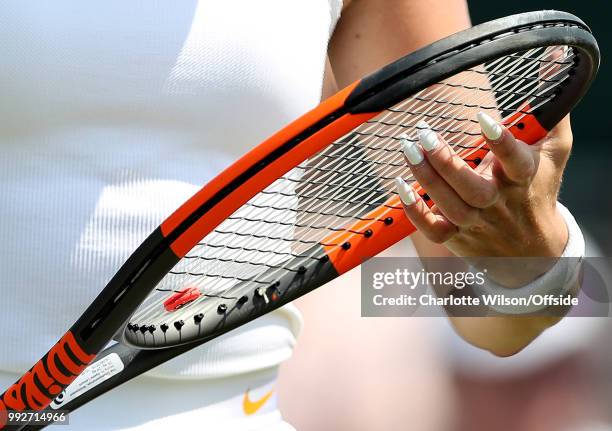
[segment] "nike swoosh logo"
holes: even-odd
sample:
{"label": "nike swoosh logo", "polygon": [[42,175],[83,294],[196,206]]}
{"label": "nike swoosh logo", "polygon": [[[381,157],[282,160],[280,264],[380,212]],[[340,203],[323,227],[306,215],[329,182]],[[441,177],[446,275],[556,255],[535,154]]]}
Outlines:
{"label": "nike swoosh logo", "polygon": [[251,401],[249,397],[249,390],[246,391],[243,398],[243,410],[246,415],[251,415],[256,413],[269,399],[273,395],[274,390],[272,389],[264,395],[259,399],[255,401]]}

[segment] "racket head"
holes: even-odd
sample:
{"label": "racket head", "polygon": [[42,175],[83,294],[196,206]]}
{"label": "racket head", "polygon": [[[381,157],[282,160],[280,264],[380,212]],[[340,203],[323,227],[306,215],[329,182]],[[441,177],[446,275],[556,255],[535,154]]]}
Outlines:
{"label": "racket head", "polygon": [[[122,334],[122,342],[140,348],[160,348],[213,338],[287,303],[347,271],[406,236],[415,230],[405,218],[393,185],[394,177],[412,178],[400,152],[399,138],[417,140],[417,121],[426,120],[475,168],[488,151],[481,136],[475,114],[483,110],[504,123],[515,135],[529,144],[541,139],[585,94],[599,66],[599,53],[595,39],[582,21],[568,13],[549,11],[511,16],[477,26],[449,37],[394,62],[344,90],[264,143],[221,175],[220,190],[230,185],[234,190],[199,215],[197,210],[211,200],[210,196],[197,196],[162,225],[165,235],[178,235],[171,247],[181,259],[134,314]],[[257,175],[264,183],[241,186]],[[416,187],[427,201],[429,196]]]}

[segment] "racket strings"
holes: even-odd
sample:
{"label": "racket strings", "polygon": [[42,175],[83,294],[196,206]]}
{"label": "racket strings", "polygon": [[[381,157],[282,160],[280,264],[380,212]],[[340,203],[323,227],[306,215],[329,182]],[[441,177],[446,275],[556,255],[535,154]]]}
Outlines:
{"label": "racket strings", "polygon": [[[391,166],[397,167],[406,165],[401,159],[395,163],[384,161],[372,161],[369,163],[378,165],[385,164]],[[464,130],[459,130],[439,129],[447,134],[460,133],[465,133],[474,136],[478,136],[479,132],[467,132]],[[341,158],[343,157],[347,160],[354,160],[356,157],[346,157],[342,155],[330,155],[324,154],[320,157],[329,158]],[[315,167],[310,169],[321,171],[333,170],[338,171],[338,169],[332,168],[319,168]],[[386,135],[382,135],[375,133],[361,133],[364,135],[370,134],[376,137],[387,137]],[[386,125],[392,125],[394,124],[380,119],[379,123]],[[381,148],[385,151],[394,153],[398,150],[395,149]],[[385,179],[392,180],[395,176],[389,176],[387,177],[378,175],[380,178]],[[414,124],[409,125],[399,124],[400,127],[414,127]],[[344,187],[336,183],[328,183],[329,186],[337,186]],[[353,175],[366,176],[373,176],[371,175],[358,173]],[[428,117],[436,117],[436,114],[427,114]],[[399,137],[389,136],[392,139],[399,140]],[[468,148],[468,147],[457,144],[458,147]],[[472,121],[476,124],[476,120],[469,120]],[[400,112],[405,112],[408,110],[403,110]],[[317,183],[321,183],[324,181],[320,181]],[[455,119],[456,117],[449,117]],[[542,96],[536,95],[536,96],[540,97]],[[445,118],[450,118],[448,117],[442,117]]]}
{"label": "racket strings", "polygon": [[[355,214],[346,214],[327,211],[315,211],[307,209],[285,208],[281,207],[269,206],[259,206],[250,202],[249,206],[261,208],[267,208],[279,211],[284,211],[297,213],[304,214],[314,214],[324,216],[332,216],[340,218],[346,218],[358,220],[362,221],[375,220],[374,218],[356,216]],[[205,241],[204,241],[198,244],[199,246],[204,245],[211,244]],[[239,219],[237,216],[235,219]]]}
{"label": "racket strings", "polygon": [[[447,128],[445,129],[440,129],[441,132],[452,133],[456,131],[452,130],[451,130]],[[376,133],[370,134],[375,137],[380,136],[388,137],[385,135],[380,135]],[[260,235],[255,234],[253,238],[257,238],[261,239],[262,236]],[[353,202],[345,199],[345,203],[350,204],[354,203]],[[342,201],[342,199],[334,199],[332,200],[337,202]],[[391,179],[395,177],[395,175],[392,175],[387,178]],[[396,166],[401,166],[402,164],[397,162]],[[333,187],[337,187],[337,183],[333,183]],[[351,185],[349,184],[345,184],[344,187],[348,187]],[[470,133],[474,135],[479,135],[479,133],[475,132],[477,133]],[[262,219],[251,219],[256,221],[260,221]],[[333,172],[333,169],[329,169],[330,172]],[[420,98],[416,97],[417,101]],[[454,104],[454,101],[449,103]],[[285,223],[285,225],[290,225],[287,223]],[[300,226],[304,226],[303,223],[302,225],[298,225]],[[467,104],[462,105],[465,106],[469,104]],[[480,105],[476,105],[481,107],[483,107]],[[381,190],[377,190],[378,193]],[[341,174],[345,172],[340,172]],[[297,225],[293,224],[295,225],[293,226],[299,226]],[[321,168],[317,169],[321,170]],[[284,194],[287,195],[287,193]],[[557,63],[559,62],[554,62]],[[434,100],[437,101],[439,100]],[[335,156],[338,157],[340,156]]]}
{"label": "racket strings", "polygon": [[[449,131],[450,133],[454,132],[454,131],[446,129],[447,130],[443,130],[448,133]],[[338,186],[338,184],[336,183],[331,183],[332,186]],[[399,166],[403,165],[401,164],[403,163],[397,163],[394,165]],[[325,170],[327,169],[316,168],[315,169],[321,170]],[[381,136],[375,133],[372,135],[377,136]],[[335,169],[329,169],[329,171],[333,171]],[[389,179],[394,178],[394,176],[390,177],[389,178]],[[474,133],[474,135],[477,135],[479,133]],[[335,201],[339,201],[339,199],[335,199]],[[346,185],[344,185],[344,187],[349,187]],[[346,201],[349,203],[351,203],[351,201]],[[321,180],[319,183],[323,183]],[[335,156],[338,157],[340,156]]]}
{"label": "racket strings", "polygon": [[175,267],[141,308],[134,318],[141,321],[151,321],[166,313],[161,305],[169,291],[175,292],[187,287],[198,287],[204,294],[188,307],[173,313],[172,319],[186,318],[197,310],[205,312],[217,305],[207,297],[221,294],[228,297],[238,297],[254,285],[269,285],[286,272],[299,273],[301,266],[326,259],[321,246],[341,246],[333,241],[334,233],[351,232],[359,235],[364,232],[350,230],[355,222],[381,223],[385,219],[368,215],[375,209],[388,204],[390,198],[396,195],[392,180],[400,175],[409,182],[414,180],[400,150],[400,134],[416,141],[418,121],[424,120],[466,159],[483,146],[475,113],[484,111],[501,120],[512,115],[514,124],[555,97],[554,89],[566,80],[574,64],[572,49],[565,49],[561,60],[551,54],[559,47],[532,49],[519,54],[508,55],[474,68],[432,85],[392,107],[358,127],[280,178],[245,204],[207,236]]}

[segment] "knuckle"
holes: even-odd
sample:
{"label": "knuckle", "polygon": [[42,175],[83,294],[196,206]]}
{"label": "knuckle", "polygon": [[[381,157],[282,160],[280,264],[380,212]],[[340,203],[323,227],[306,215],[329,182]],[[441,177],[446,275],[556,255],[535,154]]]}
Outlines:
{"label": "knuckle", "polygon": [[524,173],[525,177],[530,178],[534,176],[536,174],[537,170],[537,165],[534,160],[533,158],[529,158],[527,162],[523,164],[524,168]]}
{"label": "knuckle", "polygon": [[448,172],[452,176],[458,176],[462,172],[461,170],[466,164],[466,162],[453,152],[453,153],[440,158],[439,162],[440,170],[443,172]]}
{"label": "knuckle", "polygon": [[440,165],[444,167],[451,167],[455,163],[455,159],[460,158],[456,154],[449,146],[443,146],[438,149],[434,150],[433,155],[437,158]]}
{"label": "knuckle", "polygon": [[517,146],[519,142],[515,140],[515,139],[511,133],[505,133],[504,135],[492,149],[498,157],[510,157],[516,150]]}
{"label": "knuckle", "polygon": [[438,244],[442,244],[449,240],[452,235],[447,231],[446,230],[434,228],[425,233],[425,234],[428,239],[434,243]]}
{"label": "knuckle", "polygon": [[478,212],[475,208],[471,208],[466,206],[467,207],[459,207],[455,209],[450,213],[448,217],[451,222],[456,225],[464,227],[472,225],[477,220]]}
{"label": "knuckle", "polygon": [[430,167],[424,163],[411,167],[411,170],[417,180],[418,180],[422,187],[426,188],[434,183],[434,176],[432,171]]}
{"label": "knuckle", "polygon": [[498,191],[496,187],[492,186],[482,186],[480,187],[475,187],[466,198],[466,202],[473,207],[478,208],[486,208],[491,206],[497,201],[498,197]]}
{"label": "knuckle", "polygon": [[482,235],[485,231],[486,230],[484,225],[482,224],[477,223],[469,227],[468,230],[469,233],[475,235]]}

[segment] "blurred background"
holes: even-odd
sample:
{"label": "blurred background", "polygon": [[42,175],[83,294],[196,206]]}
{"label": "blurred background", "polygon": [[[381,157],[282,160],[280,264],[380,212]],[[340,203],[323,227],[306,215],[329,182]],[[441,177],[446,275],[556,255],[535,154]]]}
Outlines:
{"label": "blurred background", "polygon": [[[611,318],[570,317],[548,330],[522,352],[510,358],[499,358],[471,346],[454,334],[445,318],[359,318],[359,297],[347,290],[358,290],[359,276],[354,270],[339,282],[333,282],[296,302],[300,308],[318,310],[316,317],[305,315],[305,326],[294,356],[282,368],[292,371],[293,380],[281,377],[280,403],[283,414],[299,431],[324,430],[509,431],[612,431],[612,336]],[[612,43],[611,4],[603,1],[548,0],[512,1],[468,0],[473,24],[521,12],[545,9],[565,10],[579,16],[591,27],[600,45],[602,62],[598,77],[589,92],[572,114],[574,145],[562,188],[561,200],[570,208],[587,236],[588,255],[612,257],[612,148],[608,130],[609,102],[612,98],[609,80],[612,75]],[[364,354],[334,362],[320,357],[319,351],[334,351],[329,345],[347,339],[359,345]],[[324,319],[328,314],[352,323],[350,332],[342,332],[347,325],[338,325],[338,329]],[[341,387],[341,391],[327,389]]]}
{"label": "blurred background", "polygon": [[[457,429],[464,430],[506,429],[535,430],[612,430],[612,358],[610,346],[612,342],[610,319],[584,318],[570,318],[550,334],[544,334],[542,343],[534,345],[527,355],[511,358],[517,372],[507,373],[507,377],[500,379],[466,366],[454,368],[453,381],[457,389],[460,412],[457,416]],[[607,128],[612,92],[609,80],[612,75],[612,34],[609,17],[612,10],[610,2],[596,1],[544,0],[497,2],[469,0],[472,22],[476,24],[498,17],[531,10],[554,9],[571,12],[585,21],[591,28],[600,46],[602,61],[598,77],[589,92],[572,114],[574,145],[562,188],[561,199],[571,210],[582,227],[589,235],[588,242],[591,253],[612,256],[612,204],[610,188],[612,184],[612,147]],[[503,362],[491,359],[485,369],[504,368]],[[542,362],[537,365],[530,363],[531,358]],[[492,407],[483,409],[483,403]]]}
{"label": "blurred background", "polygon": [[562,201],[568,204],[576,218],[597,240],[599,245],[607,256],[612,256],[612,231],[611,227],[612,213],[612,190],[612,170],[610,164],[612,160],[612,148],[606,124],[610,124],[609,114],[612,89],[609,80],[612,75],[612,32],[610,20],[612,3],[605,1],[547,0],[518,0],[508,1],[468,0],[473,25],[496,18],[522,12],[546,9],[553,9],[565,11],[575,14],[589,25],[598,41],[602,59],[598,77],[588,93],[572,115],[574,142],[573,153],[568,166],[562,191]]}

